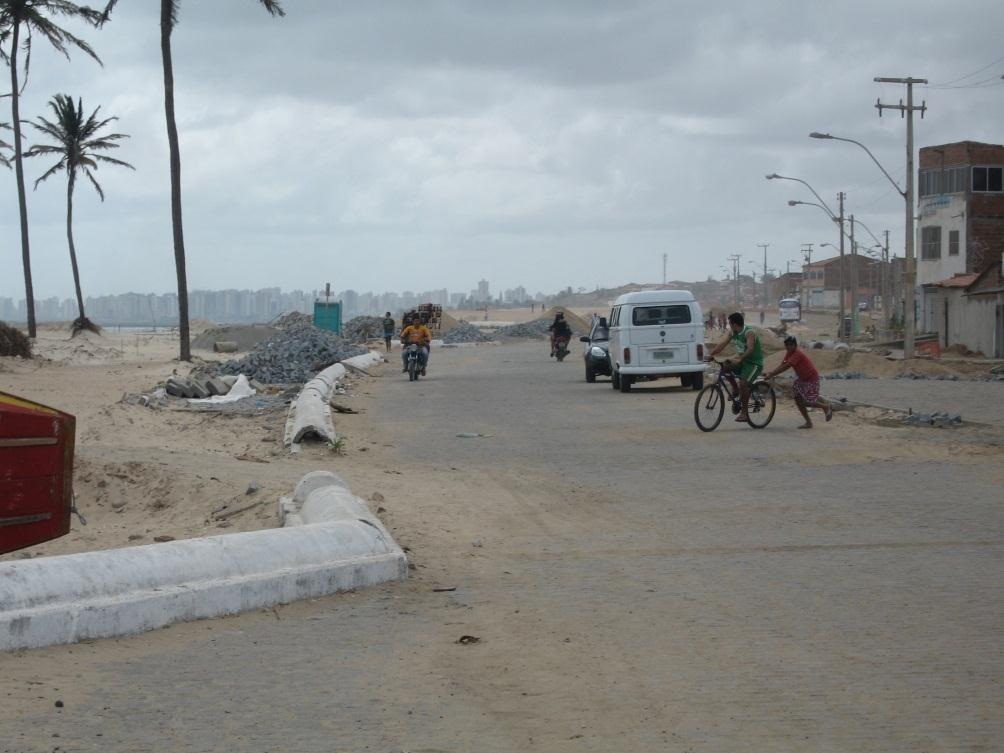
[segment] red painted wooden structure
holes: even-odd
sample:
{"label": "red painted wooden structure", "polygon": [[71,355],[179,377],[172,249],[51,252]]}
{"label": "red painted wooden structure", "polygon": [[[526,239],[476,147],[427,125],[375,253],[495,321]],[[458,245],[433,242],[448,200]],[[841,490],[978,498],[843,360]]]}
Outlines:
{"label": "red painted wooden structure", "polygon": [[0,392],[0,554],[23,548],[62,536],[69,532],[72,501],[72,470],[75,436],[75,420],[73,416],[19,397]]}

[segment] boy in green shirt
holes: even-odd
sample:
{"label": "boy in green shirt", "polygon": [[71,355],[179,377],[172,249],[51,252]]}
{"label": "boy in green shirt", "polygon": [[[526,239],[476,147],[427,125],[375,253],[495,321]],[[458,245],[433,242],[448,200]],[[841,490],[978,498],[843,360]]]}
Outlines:
{"label": "boy in green shirt", "polygon": [[728,320],[729,332],[727,337],[711,351],[708,357],[709,361],[731,343],[739,356],[732,363],[733,370],[739,378],[739,384],[741,400],[741,410],[736,419],[737,422],[748,422],[748,405],[750,394],[750,386],[763,370],[764,362],[762,347],[758,333],[752,328],[745,325],[743,313],[736,312],[729,315]]}

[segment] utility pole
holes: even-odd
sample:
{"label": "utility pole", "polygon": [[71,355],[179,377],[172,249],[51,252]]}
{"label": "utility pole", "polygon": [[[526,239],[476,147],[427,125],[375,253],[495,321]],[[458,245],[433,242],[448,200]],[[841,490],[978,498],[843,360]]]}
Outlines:
{"label": "utility pole", "polygon": [[928,80],[916,78],[876,77],[874,82],[906,84],[907,88],[907,101],[905,106],[901,99],[899,105],[883,105],[879,99],[876,104],[880,117],[884,109],[898,110],[907,121],[906,151],[907,151],[905,209],[905,278],[904,305],[904,358],[914,357],[915,333],[915,297],[916,275],[914,244],[914,176],[913,139],[913,111],[918,110],[922,116],[926,110],[926,101],[919,106],[913,105],[913,85],[918,84],[927,84]]}
{"label": "utility pole", "polygon": [[728,260],[732,262],[733,266],[733,277],[735,290],[734,295],[736,312],[741,308],[740,296],[739,263],[741,258],[740,254],[735,254],[728,257]]}
{"label": "utility pole", "polygon": [[808,283],[809,278],[807,275],[812,275],[811,264],[813,243],[802,243],[801,250],[805,263],[806,270],[802,275],[801,286],[802,294],[800,298],[801,309],[808,310],[811,287]]}
{"label": "utility pole", "polygon": [[662,257],[662,283],[664,287],[667,282],[667,260],[668,254],[663,252]]}
{"label": "utility pole", "polygon": [[850,230],[851,252],[850,287],[851,289],[851,301],[852,335],[856,337],[859,333],[858,290],[857,247],[855,239],[855,225],[854,214],[849,215]]}
{"label": "utility pole", "polygon": [[891,276],[891,271],[889,257],[889,230],[884,230],[884,245],[882,255],[883,264],[882,269],[881,293],[883,309],[883,322],[885,331],[889,329],[889,325],[892,305],[890,288]]}
{"label": "utility pole", "polygon": [[838,340],[844,339],[844,323],[846,315],[845,302],[845,275],[844,262],[845,258],[844,241],[844,201],[845,195],[842,191],[838,193],[839,213],[838,217],[840,241],[839,250],[839,285],[840,289],[839,302],[839,313]]}
{"label": "utility pole", "polygon": [[766,308],[767,302],[767,279],[766,281],[767,273],[767,248],[769,247],[769,243],[762,244],[755,244],[759,247],[764,249],[764,253],[763,272],[761,281],[763,289],[762,294],[761,308]]}

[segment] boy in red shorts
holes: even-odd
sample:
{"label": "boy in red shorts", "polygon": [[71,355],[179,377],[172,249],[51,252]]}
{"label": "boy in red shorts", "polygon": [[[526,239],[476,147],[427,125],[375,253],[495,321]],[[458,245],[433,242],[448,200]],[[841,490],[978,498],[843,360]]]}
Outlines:
{"label": "boy in red shorts", "polygon": [[789,335],[784,341],[786,356],[777,368],[765,374],[765,378],[770,379],[789,368],[795,369],[796,378],[792,390],[795,403],[806,422],[797,428],[806,429],[811,429],[813,425],[807,410],[808,406],[823,409],[826,422],[831,420],[833,411],[831,405],[819,397],[819,373],[807,355],[798,348],[796,339]]}

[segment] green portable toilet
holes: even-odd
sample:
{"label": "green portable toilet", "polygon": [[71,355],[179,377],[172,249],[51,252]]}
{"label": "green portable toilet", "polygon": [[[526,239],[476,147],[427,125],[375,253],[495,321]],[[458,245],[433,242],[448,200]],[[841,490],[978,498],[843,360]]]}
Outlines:
{"label": "green portable toilet", "polygon": [[316,327],[334,332],[340,335],[341,329],[341,321],[342,301],[315,300],[314,309],[313,322]]}

